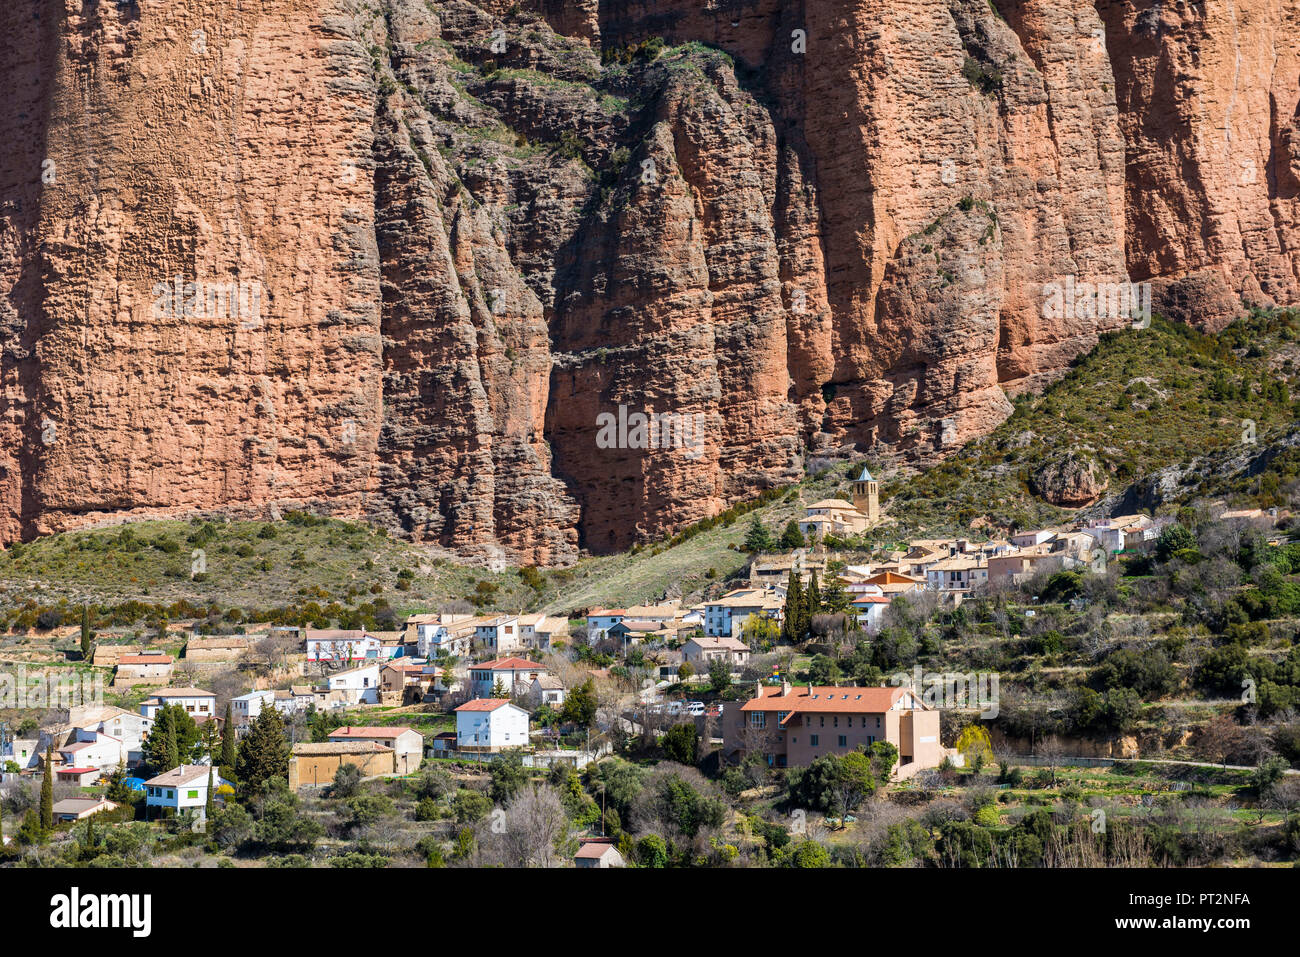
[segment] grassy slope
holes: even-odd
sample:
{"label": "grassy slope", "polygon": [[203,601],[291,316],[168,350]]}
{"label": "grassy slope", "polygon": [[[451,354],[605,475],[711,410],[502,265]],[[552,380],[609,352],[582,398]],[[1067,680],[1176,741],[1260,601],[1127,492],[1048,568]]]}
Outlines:
{"label": "grassy slope", "polygon": [[[680,593],[688,598],[732,584],[747,562],[739,546],[754,514],[776,532],[808,502],[833,494],[847,495],[856,463],[831,468],[728,526],[717,526],[675,545],[586,559],[573,567],[545,573],[540,591],[528,587],[515,568],[498,573],[446,561],[425,548],[396,540],[357,523],[329,520],[313,524],[275,523],[276,538],[259,537],[267,522],[212,522],[206,542],[201,520],[144,522],[130,526],[141,548],[122,541],[120,527],[50,536],[0,555],[0,609],[32,599],[44,605],[67,600],[171,602],[184,598],[201,605],[262,609],[309,600],[353,605],[383,597],[399,612],[431,608],[487,590],[482,607],[566,613],[597,605],[626,605]],[[1032,495],[1027,479],[1039,466],[1071,450],[1090,450],[1111,474],[1112,489],[1161,467],[1238,443],[1243,419],[1253,419],[1262,445],[1300,418],[1291,402],[1262,401],[1261,380],[1291,380],[1295,373],[1300,317],[1286,314],[1246,320],[1214,338],[1156,320],[1149,330],[1127,330],[1107,337],[1044,395],[1020,400],[1012,417],[989,435],[967,446],[941,465],[922,471],[904,469],[884,476],[885,512],[894,522],[863,538],[864,546],[926,533],[969,532],[971,521],[985,519],[990,529],[1062,521],[1071,514]],[[207,552],[207,581],[190,581],[190,551],[198,546]],[[1210,397],[1215,377],[1234,384],[1234,395]],[[410,590],[397,591],[399,570],[413,571]]]}

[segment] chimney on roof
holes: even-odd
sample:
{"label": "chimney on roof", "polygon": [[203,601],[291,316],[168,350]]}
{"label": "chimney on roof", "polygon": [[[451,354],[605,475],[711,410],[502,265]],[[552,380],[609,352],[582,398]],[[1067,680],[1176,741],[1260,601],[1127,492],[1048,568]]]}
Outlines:
{"label": "chimney on roof", "polygon": [[789,695],[791,691],[791,685],[787,677],[783,675],[781,685],[781,695]]}
{"label": "chimney on roof", "polygon": [[757,699],[761,698],[763,693],[763,688],[762,681],[756,678],[754,694],[753,697]]}

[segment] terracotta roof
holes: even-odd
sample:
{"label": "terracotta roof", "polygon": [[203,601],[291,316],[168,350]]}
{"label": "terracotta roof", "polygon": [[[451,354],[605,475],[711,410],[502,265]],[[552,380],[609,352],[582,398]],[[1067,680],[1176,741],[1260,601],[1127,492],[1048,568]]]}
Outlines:
{"label": "terracotta roof", "polygon": [[143,664],[173,664],[173,658],[169,655],[162,654],[158,655],[132,654],[128,655],[123,655],[118,658],[118,665]]}
{"label": "terracotta roof", "polygon": [[98,768],[90,767],[61,767],[56,769],[56,773],[61,774],[81,774],[100,771]]}
{"label": "terracotta roof", "polygon": [[546,667],[542,664],[518,657],[508,657],[470,666],[470,670],[532,670],[547,671]]}
{"label": "terracotta roof", "polygon": [[206,782],[209,772],[212,771],[215,780],[216,770],[206,765],[182,765],[145,782],[145,786],[161,786],[180,787],[201,779]]}
{"label": "terracotta roof", "polygon": [[588,612],[587,618],[596,617],[624,616],[628,613],[626,609],[599,609]]}
{"label": "terracotta roof", "polygon": [[853,504],[842,499],[824,499],[806,507],[809,509],[832,508],[854,511],[858,511]]}
{"label": "terracotta roof", "polygon": [[112,802],[98,798],[69,798],[53,803],[53,813],[58,814],[68,813],[79,814],[85,811],[100,808],[107,810],[115,809],[118,805]]}
{"label": "terracotta roof", "polygon": [[511,703],[508,699],[475,699],[464,704],[455,709],[456,712],[491,712],[496,710]]}
{"label": "terracotta roof", "polygon": [[215,693],[206,690],[190,687],[183,687],[179,688],[167,688],[158,690],[152,693],[152,697],[156,699],[163,699],[177,697],[215,697]]}
{"label": "terracotta roof", "polygon": [[292,746],[291,753],[296,756],[391,752],[393,749],[372,741],[332,741],[326,742],[296,744]]}
{"label": "terracotta roof", "polygon": [[777,711],[827,713],[884,713],[908,690],[901,687],[792,687],[790,694],[783,696],[781,686],[763,686],[761,698],[750,698],[741,707],[741,711]]}
{"label": "terracotta roof", "polygon": [[594,859],[598,860],[611,850],[617,850],[612,842],[594,840],[583,843],[575,857],[581,859]]}
{"label": "terracotta roof", "polygon": [[407,727],[381,727],[377,726],[361,727],[346,726],[337,729],[329,734],[330,740],[336,737],[360,739],[378,738],[394,739],[414,729]]}
{"label": "terracotta roof", "polygon": [[703,649],[724,649],[734,651],[749,651],[748,647],[742,640],[729,636],[695,636],[687,641]]}
{"label": "terracotta roof", "polygon": [[887,584],[923,584],[922,580],[909,577],[890,571],[886,571],[867,578],[865,583],[882,585]]}

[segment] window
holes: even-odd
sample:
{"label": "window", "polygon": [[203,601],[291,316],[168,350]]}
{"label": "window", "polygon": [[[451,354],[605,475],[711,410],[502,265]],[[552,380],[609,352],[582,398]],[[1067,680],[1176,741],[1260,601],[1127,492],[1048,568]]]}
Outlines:
{"label": "window", "polygon": [[755,712],[750,713],[750,727],[761,729],[766,727],[766,712]]}
{"label": "window", "polygon": [[824,715],[823,715],[819,717],[820,727],[824,727],[825,726]]}
{"label": "window", "polygon": [[167,789],[166,794],[166,798],[171,799],[175,797],[175,792],[171,789]]}
{"label": "window", "polygon": [[198,790],[187,790],[187,799],[198,799]]}
{"label": "window", "polygon": [[838,747],[847,747],[847,735],[838,735]]}
{"label": "window", "polygon": [[833,719],[833,723],[834,727],[838,727],[839,725],[839,719],[836,715]]}
{"label": "window", "polygon": [[819,735],[810,735],[810,745],[813,747],[817,747],[819,744]]}

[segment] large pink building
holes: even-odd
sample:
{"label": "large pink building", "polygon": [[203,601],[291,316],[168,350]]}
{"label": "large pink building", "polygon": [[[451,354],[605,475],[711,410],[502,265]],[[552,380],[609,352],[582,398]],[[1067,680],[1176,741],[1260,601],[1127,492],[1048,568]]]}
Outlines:
{"label": "large pink building", "polygon": [[772,766],[805,766],[825,754],[844,754],[883,740],[894,745],[900,754],[897,776],[904,779],[922,768],[937,767],[945,753],[940,741],[939,712],[920,701],[908,687],[793,687],[785,682],[778,686],[756,685],[754,695],[737,708],[728,707],[724,724],[725,753],[730,757],[758,751]]}

